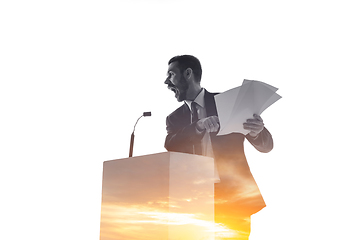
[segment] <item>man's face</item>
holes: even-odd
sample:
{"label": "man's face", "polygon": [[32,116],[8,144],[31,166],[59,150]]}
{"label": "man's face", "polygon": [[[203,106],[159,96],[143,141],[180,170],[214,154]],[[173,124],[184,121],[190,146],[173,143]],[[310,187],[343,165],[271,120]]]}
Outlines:
{"label": "man's face", "polygon": [[178,102],[182,102],[182,101],[186,100],[187,91],[189,87],[189,86],[185,78],[181,73],[179,68],[177,66],[177,62],[174,62],[170,64],[168,68],[167,77],[164,83],[168,85],[168,89],[169,89],[175,93],[175,97],[177,98]]}

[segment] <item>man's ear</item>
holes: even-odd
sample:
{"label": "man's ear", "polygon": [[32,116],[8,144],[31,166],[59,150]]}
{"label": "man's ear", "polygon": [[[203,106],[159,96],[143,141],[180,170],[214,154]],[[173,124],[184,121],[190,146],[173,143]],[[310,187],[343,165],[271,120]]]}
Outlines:
{"label": "man's ear", "polygon": [[193,73],[193,70],[191,68],[187,68],[184,72],[184,76],[186,80],[188,80],[192,77]]}

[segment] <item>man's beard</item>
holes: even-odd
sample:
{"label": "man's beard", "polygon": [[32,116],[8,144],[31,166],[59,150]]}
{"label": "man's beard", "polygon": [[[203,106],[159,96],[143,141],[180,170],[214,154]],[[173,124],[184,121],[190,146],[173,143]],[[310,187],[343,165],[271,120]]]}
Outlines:
{"label": "man's beard", "polygon": [[182,102],[182,101],[186,100],[187,90],[188,92],[189,85],[184,77],[182,76],[180,80],[180,84],[178,88],[177,86],[178,92],[179,90],[179,95],[177,97],[178,102]]}

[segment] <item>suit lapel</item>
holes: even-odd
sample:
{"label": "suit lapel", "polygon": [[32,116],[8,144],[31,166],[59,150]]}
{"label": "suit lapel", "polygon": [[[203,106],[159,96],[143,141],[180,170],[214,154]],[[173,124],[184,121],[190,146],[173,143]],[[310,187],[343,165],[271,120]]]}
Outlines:
{"label": "suit lapel", "polygon": [[186,125],[190,124],[191,122],[191,112],[187,105],[186,104],[185,102],[182,107],[184,109],[182,110],[183,112],[184,119],[183,120]]}

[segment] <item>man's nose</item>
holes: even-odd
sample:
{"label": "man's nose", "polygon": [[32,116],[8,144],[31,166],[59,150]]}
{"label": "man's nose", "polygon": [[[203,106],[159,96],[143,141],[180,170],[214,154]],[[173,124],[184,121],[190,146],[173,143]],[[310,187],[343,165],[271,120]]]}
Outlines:
{"label": "man's nose", "polygon": [[166,84],[170,84],[172,82],[168,79],[170,78],[166,78],[165,82],[163,83]]}

